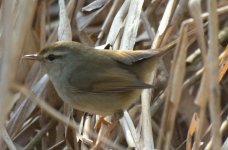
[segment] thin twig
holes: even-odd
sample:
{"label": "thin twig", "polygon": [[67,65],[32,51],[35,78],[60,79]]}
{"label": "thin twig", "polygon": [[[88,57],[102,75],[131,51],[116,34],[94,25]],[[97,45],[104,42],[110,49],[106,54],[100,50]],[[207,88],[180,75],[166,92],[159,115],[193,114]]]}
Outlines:
{"label": "thin twig", "polygon": [[56,120],[52,120],[50,121],[43,127],[42,128],[36,135],[37,136],[33,137],[31,141],[27,144],[23,150],[29,150],[33,149],[36,145],[42,138],[44,136],[45,136],[46,133],[57,124],[57,121]]}

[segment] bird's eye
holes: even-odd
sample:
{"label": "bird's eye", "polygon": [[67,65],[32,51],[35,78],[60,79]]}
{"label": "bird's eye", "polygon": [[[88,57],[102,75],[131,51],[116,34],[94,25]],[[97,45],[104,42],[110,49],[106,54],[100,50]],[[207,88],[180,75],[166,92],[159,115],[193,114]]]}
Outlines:
{"label": "bird's eye", "polygon": [[48,59],[50,61],[52,61],[56,59],[56,56],[52,54],[49,55],[45,58]]}

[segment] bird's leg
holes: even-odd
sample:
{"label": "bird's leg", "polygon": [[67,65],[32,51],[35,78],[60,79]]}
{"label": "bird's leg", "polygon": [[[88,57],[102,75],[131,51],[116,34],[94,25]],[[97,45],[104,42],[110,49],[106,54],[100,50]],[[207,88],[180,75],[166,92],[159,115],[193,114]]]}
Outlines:
{"label": "bird's leg", "polygon": [[100,117],[96,124],[95,123],[95,128],[97,131],[100,127],[102,123],[107,126],[109,126],[111,130],[110,130],[111,132],[113,128],[114,129],[118,123],[119,119],[123,117],[123,111],[121,110],[119,110],[115,112],[112,119],[112,124],[111,122],[106,120],[105,117]]}
{"label": "bird's leg", "polygon": [[110,126],[112,123],[111,122],[106,120],[105,117],[101,116],[96,123],[94,127],[94,128],[97,132],[101,126],[101,124],[103,124],[107,126]]}
{"label": "bird's leg", "polygon": [[120,120],[123,116],[124,115],[123,110],[119,110],[115,112],[113,116],[113,119],[111,120],[113,120],[111,125],[110,126],[110,132],[112,132],[112,131],[117,125],[119,121],[119,118]]}
{"label": "bird's leg", "polygon": [[[123,111],[121,110],[117,110],[119,111],[116,111],[112,117],[112,123],[106,120],[107,119],[111,119],[109,118],[105,118],[103,117],[99,118],[98,122],[97,122],[95,127],[98,132],[98,129],[100,129],[98,135],[102,136],[106,137],[110,137],[112,134],[112,130],[113,132],[116,127],[118,123],[119,119],[123,117]],[[98,137],[98,141],[97,139],[96,143],[92,149],[101,149],[102,142],[103,141],[99,140],[99,136]]]}
{"label": "bird's leg", "polygon": [[117,119],[117,121],[122,118],[124,114],[123,110],[119,110],[115,112],[113,116],[113,120],[116,121]]}

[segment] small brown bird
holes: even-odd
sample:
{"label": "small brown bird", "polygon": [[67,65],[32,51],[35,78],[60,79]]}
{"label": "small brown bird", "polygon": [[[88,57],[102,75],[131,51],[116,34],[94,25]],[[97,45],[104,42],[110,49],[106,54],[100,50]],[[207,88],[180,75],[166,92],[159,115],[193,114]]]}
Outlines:
{"label": "small brown bird", "polygon": [[153,87],[148,84],[148,80],[158,58],[168,51],[171,47],[175,45],[175,41],[163,48],[155,50],[137,50],[133,51],[129,50],[99,50],[85,46],[76,42],[59,41],[46,47],[37,54],[30,55],[26,55],[22,58],[38,60],[47,73],[59,96],[67,103],[79,110],[104,116],[114,114],[126,109],[138,99],[141,93],[142,89],[151,88]]}

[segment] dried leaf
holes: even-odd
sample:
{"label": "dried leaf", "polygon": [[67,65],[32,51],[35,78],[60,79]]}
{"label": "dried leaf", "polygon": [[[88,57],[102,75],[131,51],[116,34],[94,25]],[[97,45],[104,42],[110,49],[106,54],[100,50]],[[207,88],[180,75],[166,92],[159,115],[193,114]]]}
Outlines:
{"label": "dried leaf", "polygon": [[192,117],[192,119],[188,130],[187,139],[186,146],[186,150],[191,150],[192,148],[191,149],[192,144],[192,140],[193,136],[197,129],[198,125],[198,114],[196,113],[194,113]]}
{"label": "dried leaf", "polygon": [[221,58],[219,72],[219,78],[218,76],[219,81],[221,81],[228,69],[228,46],[227,46]]}
{"label": "dried leaf", "polygon": [[107,3],[109,3],[109,1],[105,0],[96,0],[94,1],[88,5],[82,8],[82,11],[85,12],[89,12],[94,10],[99,9],[105,5]]}

